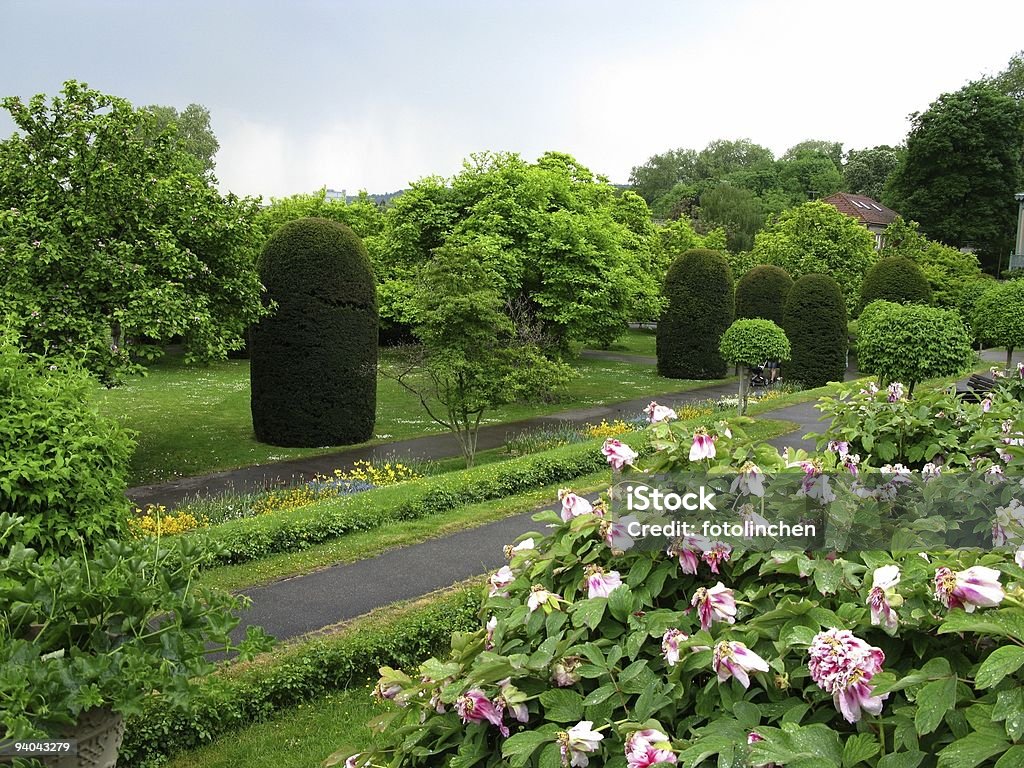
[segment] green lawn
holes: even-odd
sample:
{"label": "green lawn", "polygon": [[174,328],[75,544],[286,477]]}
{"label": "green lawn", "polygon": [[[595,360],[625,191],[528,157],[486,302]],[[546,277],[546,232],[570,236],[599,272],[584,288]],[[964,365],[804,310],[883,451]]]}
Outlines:
{"label": "green lawn", "polygon": [[380,746],[378,738],[366,725],[368,720],[386,711],[386,707],[372,700],[372,683],[365,681],[345,690],[331,693],[323,697],[284,711],[271,720],[253,725],[223,736],[207,746],[179,755],[167,763],[167,768],[260,768],[318,768],[324,759],[344,746]]}
{"label": "green lawn", "polygon": [[[230,360],[203,367],[186,366],[178,359],[168,359],[151,366],[148,376],[135,379],[113,390],[96,389],[100,411],[117,418],[137,434],[137,445],[128,482],[133,486],[238,467],[330,452],[330,447],[305,449],[275,447],[256,442],[252,433],[249,399],[248,360]],[[569,382],[556,402],[519,403],[505,406],[488,414],[485,423],[509,422],[573,409],[592,407],[629,399],[682,391],[718,383],[713,381],[672,380],[658,377],[652,366],[583,359],[574,364],[581,376]],[[427,417],[415,399],[394,382],[383,378],[378,382],[378,409],[375,442],[385,442],[444,431]]]}
{"label": "green lawn", "polygon": [[652,357],[656,357],[656,331],[652,329],[630,329],[612,344],[607,351],[619,352]]}

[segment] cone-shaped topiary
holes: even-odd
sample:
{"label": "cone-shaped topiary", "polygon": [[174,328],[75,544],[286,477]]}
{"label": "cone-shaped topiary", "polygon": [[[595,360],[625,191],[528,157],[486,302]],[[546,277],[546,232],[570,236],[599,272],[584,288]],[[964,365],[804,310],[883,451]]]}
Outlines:
{"label": "cone-shaped topiary", "polygon": [[861,286],[861,298],[860,309],[877,300],[882,300],[906,304],[927,304],[931,302],[932,292],[928,280],[917,263],[905,257],[895,256],[880,260],[868,271]]}
{"label": "cone-shaped topiary", "polygon": [[832,277],[821,274],[807,274],[794,283],[784,307],[783,328],[791,344],[791,363],[785,370],[787,379],[799,382],[809,388],[821,386],[830,381],[842,381],[846,370],[848,343],[846,303],[840,287]]}
{"label": "cone-shaped topiary", "polygon": [[307,218],[287,223],[268,239],[258,263],[260,277],[267,290],[267,299],[278,303],[275,312],[253,329],[251,344],[251,408],[256,439],[273,445],[304,447],[360,443],[372,438],[375,419],[378,318],[375,285],[367,253],[360,239],[347,226],[327,219]]}
{"label": "cone-shaped topiary", "polygon": [[783,268],[773,265],[761,265],[749,270],[736,284],[736,318],[761,318],[769,320],[781,326],[785,301],[793,284],[792,278]]}
{"label": "cone-shaped topiary", "polygon": [[669,268],[664,287],[667,304],[658,325],[656,343],[659,374],[670,378],[708,379],[724,377],[727,366],[719,351],[720,337],[734,320],[734,300],[732,274],[725,256],[721,252],[705,249],[692,249],[679,256]]}

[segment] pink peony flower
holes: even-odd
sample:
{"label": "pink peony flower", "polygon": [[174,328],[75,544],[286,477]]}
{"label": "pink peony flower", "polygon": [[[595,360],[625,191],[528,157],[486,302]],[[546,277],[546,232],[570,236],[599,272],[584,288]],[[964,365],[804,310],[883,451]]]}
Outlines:
{"label": "pink peony flower", "polygon": [[756,464],[748,461],[741,467],[738,475],[733,481],[730,487],[730,492],[734,493],[738,492],[744,495],[751,495],[760,497],[764,497],[764,474]]}
{"label": "pink peony flower", "polygon": [[764,741],[764,738],[756,732],[749,732],[747,738],[747,744],[750,745],[760,742]]}
{"label": "pink peony flower", "polygon": [[539,609],[543,609],[546,613],[550,614],[553,610],[558,610],[559,606],[560,596],[549,591],[541,585],[533,585],[527,604],[531,613]]}
{"label": "pink peony flower", "polygon": [[727,562],[731,556],[732,549],[730,545],[726,543],[718,541],[710,542],[709,548],[703,552],[703,560],[708,564],[712,573],[719,576],[719,570],[718,565],[723,562]]}
{"label": "pink peony flower", "polygon": [[992,402],[991,398],[986,398],[981,401],[981,408],[984,413],[990,412],[992,407]]}
{"label": "pink peony flower", "polygon": [[361,753],[356,753],[346,759],[345,764],[344,763],[345,768],[357,768]]}
{"label": "pink peony flower", "polygon": [[700,557],[706,549],[710,549],[710,542],[702,537],[686,536],[679,540],[675,541],[667,549],[667,555],[677,557],[683,574],[697,575]]}
{"label": "pink peony flower", "polygon": [[679,644],[688,640],[689,636],[676,628],[670,628],[664,633],[662,643],[662,652],[666,661],[669,666],[674,666],[678,663],[680,656],[680,651]]}
{"label": "pink peony flower", "polygon": [[582,721],[568,730],[557,732],[557,743],[559,743],[563,767],[576,766],[584,767],[589,765],[589,754],[595,752],[599,747],[599,743],[605,737],[601,733],[592,729],[593,721]]}
{"label": "pink peony flower", "polygon": [[769,669],[767,662],[740,642],[721,641],[714,647],[712,664],[720,683],[734,676],[745,688],[749,688],[750,681],[747,673],[757,671],[766,673]]}
{"label": "pink peony flower", "polygon": [[577,495],[568,489],[563,489],[559,491],[559,498],[562,504],[561,517],[563,521],[568,522],[574,518],[583,515],[594,513],[594,506],[586,499]]}
{"label": "pink peony flower", "polygon": [[638,458],[638,454],[627,445],[617,439],[607,438],[602,448],[602,453],[614,470],[620,470],[627,465],[632,466],[633,462]]}
{"label": "pink peony flower", "polygon": [[900,570],[898,565],[887,565],[874,570],[872,588],[869,593],[868,602],[870,609],[872,625],[876,626],[881,625],[890,633],[894,631],[898,625],[898,617],[894,608],[902,604],[902,599],[894,589],[900,580]]}
{"label": "pink peony flower", "polygon": [[888,386],[888,402],[893,403],[903,399],[904,395],[904,388],[902,384],[898,382],[894,382]]}
{"label": "pink peony flower", "polygon": [[508,736],[508,731],[503,722],[502,714],[481,689],[471,689],[456,700],[455,707],[464,724],[489,722],[499,729],[504,735]]}
{"label": "pink peony flower", "polygon": [[588,598],[603,597],[607,598],[614,589],[622,585],[622,583],[619,572],[613,570],[606,572],[599,566],[590,566],[587,578]]}
{"label": "pink peony flower", "polygon": [[845,457],[849,451],[849,443],[846,441],[836,441],[834,440],[829,442],[826,448],[828,452],[836,453],[841,458]]}
{"label": "pink peony flower", "polygon": [[692,462],[715,458],[716,454],[714,439],[707,432],[704,428],[698,428],[693,435],[693,440],[689,454],[689,460]]}
{"label": "pink peony flower", "polygon": [[702,587],[697,589],[691,600],[691,605],[696,607],[702,630],[708,630],[715,622],[731,624],[735,623],[736,607],[733,591],[725,586],[719,581],[715,586],[709,589]]}
{"label": "pink peony flower", "polygon": [[852,724],[860,719],[862,710],[876,715],[881,712],[883,702],[889,695],[875,696],[869,683],[872,677],[880,671],[885,657],[881,650],[868,644],[848,631],[832,628],[815,634],[810,647],[808,667],[815,682],[825,691],[833,694],[834,706]]}
{"label": "pink peony flower", "polygon": [[507,588],[516,578],[514,573],[510,567],[506,565],[501,568],[489,578],[490,588],[489,597],[508,597]]}
{"label": "pink peony flower", "polygon": [[486,631],[485,642],[485,650],[493,650],[494,646],[494,635],[497,625],[497,618],[492,615],[487,622],[485,626]]}
{"label": "pink peony flower", "polygon": [[1007,506],[996,507],[995,514],[995,519],[992,530],[993,534],[993,547],[1000,547],[1012,543],[1018,543],[1021,539],[1021,533],[1024,528],[1024,506],[1019,499],[1011,499]]}
{"label": "pink peony flower", "polygon": [[643,411],[647,417],[650,424],[656,424],[664,421],[675,420],[679,417],[674,410],[665,406],[659,406],[656,402],[652,401]]}
{"label": "pink peony flower", "polygon": [[955,572],[945,567],[937,569],[934,578],[935,598],[948,609],[961,607],[967,612],[972,614],[977,607],[993,607],[998,605],[1006,595],[999,581],[999,571],[983,566],[974,566],[963,571]]}
{"label": "pink peony flower", "polygon": [[625,552],[634,546],[635,541],[628,533],[630,524],[640,522],[635,516],[627,515],[616,521],[606,521],[602,523],[601,532],[609,548],[616,552]]}
{"label": "pink peony flower", "polygon": [[625,752],[628,768],[647,768],[659,764],[677,764],[677,757],[671,750],[671,745],[668,736],[655,729],[645,729],[631,734],[628,738],[625,745]]}
{"label": "pink peony flower", "polygon": [[566,687],[571,686],[580,681],[580,676],[577,671],[582,661],[580,657],[576,656],[569,656],[563,658],[552,665],[551,672],[551,680],[558,687]]}

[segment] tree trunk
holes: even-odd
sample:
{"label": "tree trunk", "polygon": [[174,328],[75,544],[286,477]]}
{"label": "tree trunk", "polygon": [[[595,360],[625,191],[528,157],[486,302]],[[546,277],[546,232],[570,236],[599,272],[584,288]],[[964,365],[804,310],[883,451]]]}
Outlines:
{"label": "tree trunk", "polygon": [[750,375],[748,366],[742,365],[739,384],[739,397],[738,410],[740,416],[745,415],[747,407],[747,401]]}
{"label": "tree trunk", "polygon": [[1007,351],[1006,368],[1008,372],[1012,366],[1012,359],[1014,347],[1010,346],[1007,347]]}

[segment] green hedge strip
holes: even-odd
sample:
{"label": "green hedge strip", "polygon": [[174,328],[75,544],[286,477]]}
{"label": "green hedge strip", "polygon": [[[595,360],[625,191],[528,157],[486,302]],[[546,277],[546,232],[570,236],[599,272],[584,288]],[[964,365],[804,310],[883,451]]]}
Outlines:
{"label": "green hedge strip", "polygon": [[382,666],[410,667],[447,647],[454,632],[469,631],[479,628],[480,589],[461,588],[431,601],[427,606],[414,606],[387,620],[374,615],[356,621],[355,626],[333,636],[314,639],[284,650],[252,665],[215,673],[204,680],[190,715],[173,711],[161,697],[154,697],[139,716],[128,717],[118,765],[122,768],[152,768],[179,751],[196,748],[231,730],[269,718],[278,711],[360,682]]}

